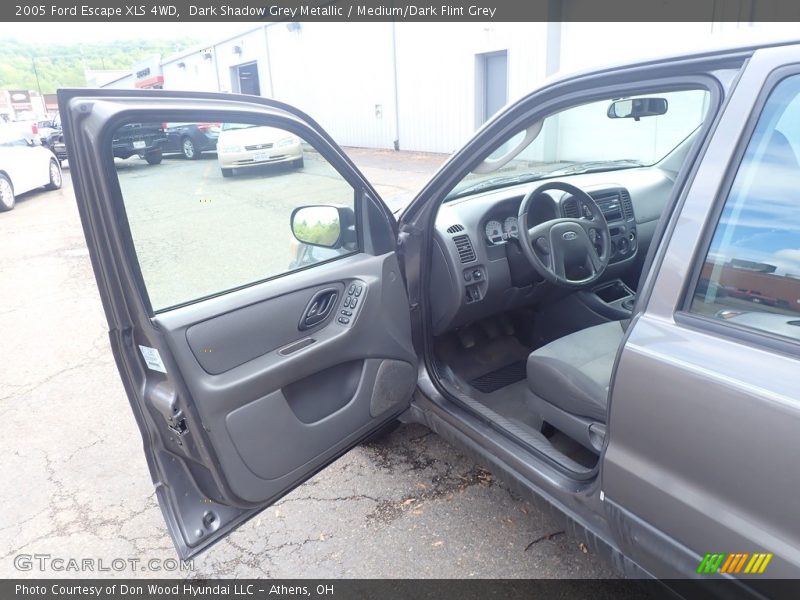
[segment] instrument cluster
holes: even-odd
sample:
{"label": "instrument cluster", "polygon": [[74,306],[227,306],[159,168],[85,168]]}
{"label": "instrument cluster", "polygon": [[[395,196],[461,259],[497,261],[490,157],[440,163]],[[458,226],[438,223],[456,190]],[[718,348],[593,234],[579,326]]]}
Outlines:
{"label": "instrument cluster", "polygon": [[502,221],[498,219],[491,218],[485,225],[485,234],[487,239],[490,244],[497,244],[502,243],[511,237],[516,237],[518,230],[517,216],[509,216]]}

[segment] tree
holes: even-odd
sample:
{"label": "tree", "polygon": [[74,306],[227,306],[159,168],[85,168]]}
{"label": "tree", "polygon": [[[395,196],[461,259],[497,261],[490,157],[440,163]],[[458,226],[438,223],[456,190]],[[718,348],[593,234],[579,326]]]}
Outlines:
{"label": "tree", "polygon": [[110,42],[59,44],[21,41],[13,38],[0,39],[0,55],[3,59],[0,63],[0,89],[23,89],[38,90],[34,65],[38,76],[38,84],[43,94],[53,93],[60,87],[86,87],[85,70],[130,70],[134,63],[153,55],[168,56],[196,44],[194,40],[175,42],[156,40],[122,40]]}

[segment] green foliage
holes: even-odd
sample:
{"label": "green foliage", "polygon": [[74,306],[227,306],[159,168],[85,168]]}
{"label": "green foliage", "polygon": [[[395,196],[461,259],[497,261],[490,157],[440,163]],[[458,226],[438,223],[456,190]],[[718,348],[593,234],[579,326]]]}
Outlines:
{"label": "green foliage", "polygon": [[[42,94],[53,93],[60,87],[83,87],[87,85],[84,70],[130,70],[133,63],[156,54],[165,57],[197,44],[197,40],[166,41],[162,40],[121,40],[110,42],[59,44],[40,42],[25,42],[12,38],[1,38],[0,46],[0,89],[23,89],[38,90],[40,85]],[[38,76],[38,87],[33,67],[34,62]]]}
{"label": "green foliage", "polygon": [[306,221],[296,221],[294,223],[294,232],[297,238],[301,241],[308,242],[327,247],[333,247],[340,236],[340,226],[338,221],[323,223],[319,221],[311,225]]}

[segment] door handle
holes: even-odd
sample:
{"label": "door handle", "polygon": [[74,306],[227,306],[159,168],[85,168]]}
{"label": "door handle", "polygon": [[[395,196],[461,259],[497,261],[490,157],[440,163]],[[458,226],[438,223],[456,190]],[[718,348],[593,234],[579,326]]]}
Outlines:
{"label": "door handle", "polygon": [[297,329],[302,331],[310,328],[324,321],[331,313],[336,304],[338,297],[338,290],[335,288],[327,288],[316,293],[312,298],[304,311]]}

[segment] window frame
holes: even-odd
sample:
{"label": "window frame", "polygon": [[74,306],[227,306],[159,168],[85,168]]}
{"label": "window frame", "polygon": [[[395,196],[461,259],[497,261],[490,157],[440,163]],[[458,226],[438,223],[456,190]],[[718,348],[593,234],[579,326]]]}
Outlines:
{"label": "window frame", "polygon": [[722,215],[742,165],[745,155],[753,142],[754,133],[764,113],[765,108],[776,87],[791,77],[800,77],[800,64],[791,64],[774,70],[765,81],[751,109],[741,141],[730,158],[722,184],[717,192],[712,211],[708,214],[696,253],[692,260],[693,264],[685,283],[684,294],[679,308],[674,314],[675,322],[712,335],[730,339],[748,346],[764,349],[795,357],[800,355],[800,342],[760,329],[753,328],[693,312],[691,307],[705,262]]}
{"label": "window frame", "polygon": [[[150,318],[172,311],[336,261],[348,258],[365,251],[363,208],[363,198],[370,192],[330,143],[316,131],[291,115],[285,116],[252,112],[245,109],[230,111],[214,111],[191,109],[167,109],[159,111],[132,109],[122,112],[105,124],[99,145],[110,150],[103,156],[103,167],[112,192],[112,210],[123,240],[126,263],[131,270],[143,304]],[[143,122],[177,122],[181,119],[190,122],[219,121],[237,121],[279,128],[295,134],[322,156],[353,190],[353,204],[357,243],[355,250],[314,263],[283,272],[158,309],[154,309],[145,281],[134,242],[111,146],[114,135],[120,126],[130,123]]]}

